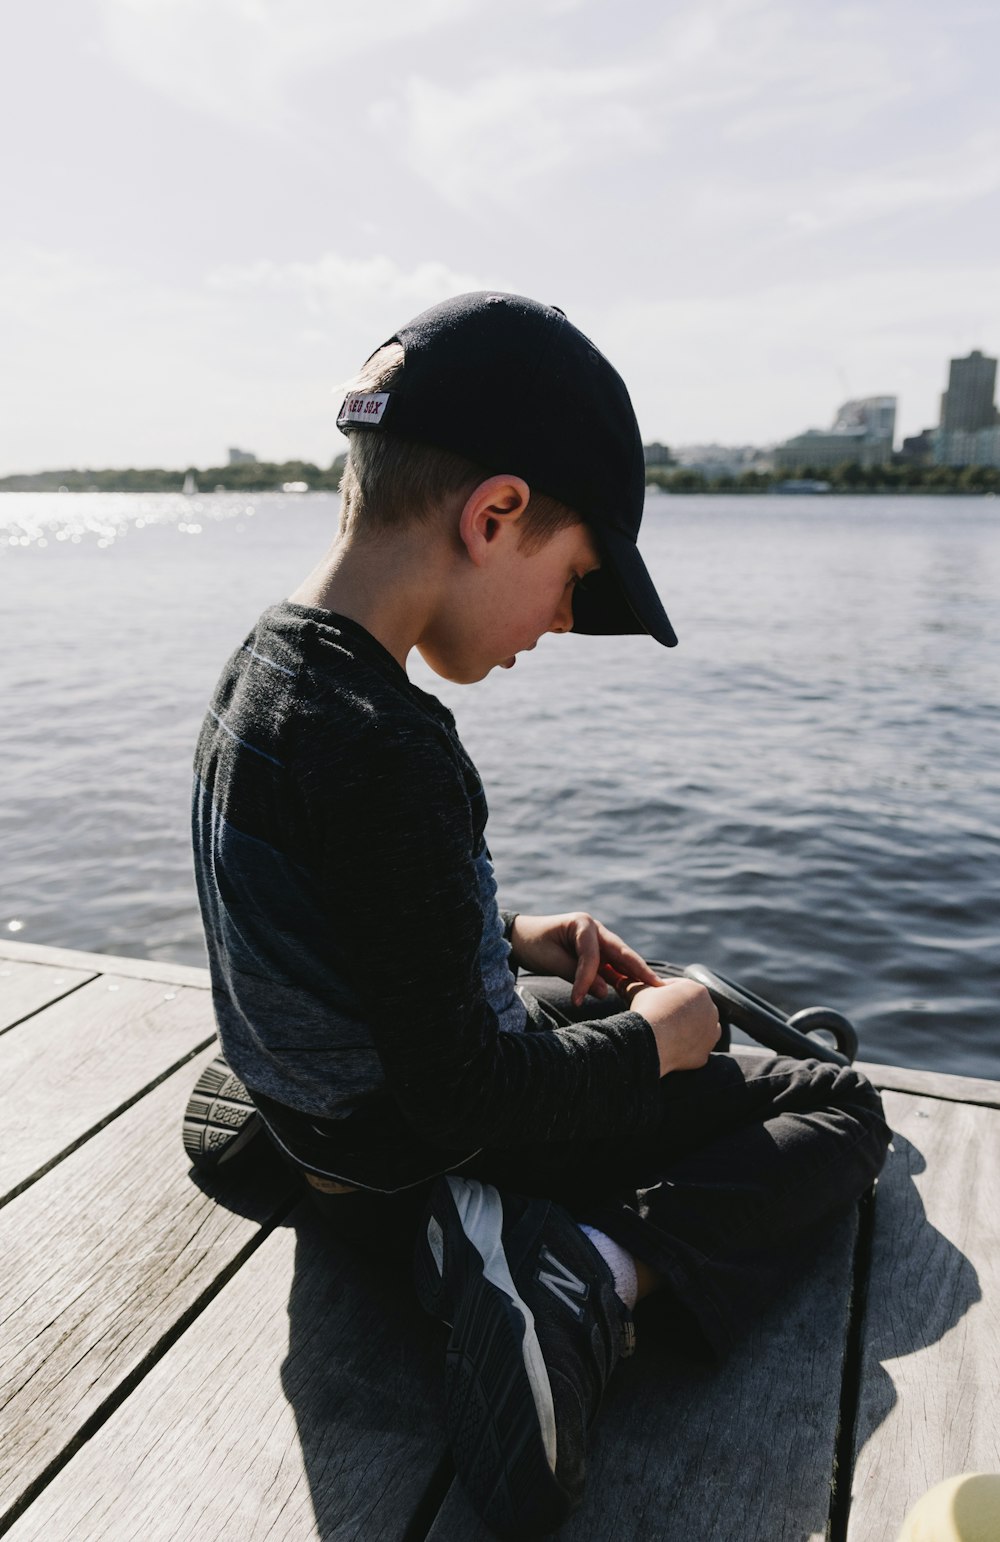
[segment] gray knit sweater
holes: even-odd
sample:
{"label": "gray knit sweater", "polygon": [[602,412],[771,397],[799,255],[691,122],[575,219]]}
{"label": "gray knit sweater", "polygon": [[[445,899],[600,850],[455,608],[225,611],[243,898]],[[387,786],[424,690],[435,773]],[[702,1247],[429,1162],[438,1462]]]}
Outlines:
{"label": "gray knit sweater", "polygon": [[483,787],[445,706],[413,685],[393,657],[358,624],[328,612],[284,602],[267,610],[224,671],[197,741],[193,806],[194,857],[220,1038],[228,1060],[247,1085],[276,1137],[305,1168],[375,1189],[397,1189],[458,1164],[483,1147],[629,1134],[656,1114],[658,1069],[655,1041],[643,1017],[627,1012],[590,1024],[552,1030],[516,992],[485,837],[487,810]]}

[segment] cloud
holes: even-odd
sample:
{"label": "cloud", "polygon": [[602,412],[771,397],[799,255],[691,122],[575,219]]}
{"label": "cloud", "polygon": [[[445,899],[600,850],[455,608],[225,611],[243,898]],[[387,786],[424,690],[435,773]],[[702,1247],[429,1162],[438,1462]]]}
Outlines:
{"label": "cloud", "polygon": [[869,167],[848,168],[825,186],[801,187],[799,192],[808,209],[792,213],[791,220],[814,232],[874,219],[892,221],[897,215],[919,211],[941,210],[986,197],[1000,189],[1000,133],[979,132],[943,153],[904,158]]}
{"label": "cloud", "polygon": [[208,275],[207,284],[212,290],[245,295],[259,290],[296,297],[311,314],[349,318],[360,306],[369,311],[374,304],[396,312],[402,307],[425,306],[449,294],[484,286],[472,276],[459,274],[440,261],[425,261],[407,269],[384,254],[365,258],[346,257],[330,251],[312,261],[276,262],[267,258],[247,264],[225,264]]}
{"label": "cloud", "polygon": [[821,176],[810,165],[771,166],[766,176],[750,180],[738,168],[718,170],[711,182],[697,181],[689,190],[684,203],[685,220],[706,246],[714,228],[740,231],[743,242],[775,251],[789,236],[826,238],[836,232],[850,233],[855,227],[878,223],[891,230],[904,217],[946,215],[953,220],[959,207],[995,196],[1000,187],[1000,132],[979,129],[931,152],[915,154],[905,144],[897,154],[883,153],[866,161],[849,157],[825,168]]}
{"label": "cloud", "polygon": [[[631,7],[628,23],[604,39],[579,42],[597,8],[580,5],[571,22],[531,30],[509,24],[487,64],[473,71],[450,68],[447,54],[418,57],[405,78],[375,101],[369,113],[388,147],[441,198],[458,209],[547,210],[561,179],[575,177],[591,188],[607,167],[632,197],[700,199],[717,204],[730,192],[739,204],[797,178],[820,195],[847,170],[870,175],[872,202],[880,196],[876,169],[921,129],[929,105],[963,84],[957,37],[977,19],[967,0],[955,0],[947,15],[889,0],[874,8],[840,3],[818,9],[790,0],[706,0],[664,8],[650,4]],[[891,208],[920,200],[919,188],[887,187]],[[951,124],[944,135],[968,137],[970,127]],[[809,222],[809,200],[800,197],[804,224]]]}
{"label": "cloud", "polygon": [[484,201],[515,205],[528,189],[540,193],[566,165],[584,162],[595,169],[623,155],[640,154],[648,148],[642,115],[631,99],[645,72],[641,67],[564,70],[553,68],[501,71],[465,87],[438,83],[416,75],[407,82],[399,101],[383,100],[373,106],[371,116],[387,143],[397,145],[410,167],[432,185],[439,195],[461,209]]}
{"label": "cloud", "polygon": [[205,288],[242,314],[267,314],[271,333],[283,332],[316,350],[322,348],[335,371],[327,389],[336,391],[339,384],[351,378],[368,354],[408,319],[446,297],[485,287],[485,280],[471,273],[460,273],[441,261],[421,261],[407,268],[385,254],[356,259],[330,251],[311,261],[277,262],[265,259],[246,264],[221,266],[208,275]]}
{"label": "cloud", "polygon": [[[978,0],[833,1],[809,8],[797,0],[633,0],[625,10],[594,0],[388,0],[378,12],[339,0],[84,0],[72,34],[35,24],[39,60],[52,55],[47,97],[27,70],[6,105],[17,153],[10,216],[36,247],[0,258],[0,352],[8,366],[4,460],[76,458],[211,458],[230,435],[263,453],[330,453],[329,393],[399,321],[446,294],[486,286],[534,293],[560,302],[623,369],[650,437],[772,439],[829,419],[847,374],[851,392],[898,390],[906,427],[933,421],[948,357],[974,346],[997,352],[996,208],[1000,163],[992,74],[998,13]],[[81,71],[79,50],[96,8],[104,27],[99,51]],[[144,116],[135,81],[159,94]]]}
{"label": "cloud", "polygon": [[407,266],[382,255],[356,259],[329,252],[312,261],[260,262],[220,267],[189,283],[156,280],[117,265],[94,262],[69,251],[0,247],[0,352],[7,366],[0,392],[0,473],[58,465],[218,463],[229,443],[247,444],[265,459],[304,456],[325,463],[343,447],[333,421],[336,404],[332,393],[397,326],[437,299],[482,285],[476,277],[431,260]]}
{"label": "cloud", "polygon": [[361,54],[374,52],[406,37],[431,32],[473,10],[482,0],[380,0],[377,9],[350,0],[218,0],[97,0],[104,43],[121,68],[145,85],[186,108],[257,131],[291,133],[298,124],[292,83],[304,75],[341,67]]}
{"label": "cloud", "polygon": [[[0,379],[0,420],[4,424],[0,460],[6,471],[130,461],[171,444],[180,452],[180,433],[172,435],[171,424],[185,421],[184,391],[196,397],[218,385],[212,358],[213,313],[203,294],[179,291],[69,251],[10,245],[0,249],[0,352],[7,366]],[[196,378],[200,363],[205,364],[201,380]]]}

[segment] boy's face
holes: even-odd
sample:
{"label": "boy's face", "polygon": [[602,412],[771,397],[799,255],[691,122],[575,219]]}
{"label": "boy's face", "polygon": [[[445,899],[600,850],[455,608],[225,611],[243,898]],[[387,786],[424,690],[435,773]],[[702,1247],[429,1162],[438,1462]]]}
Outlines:
{"label": "boy's face", "polygon": [[419,651],[432,669],[442,677],[463,684],[482,679],[495,667],[512,668],[518,653],[533,649],[539,638],[548,631],[567,632],[573,627],[572,598],[577,582],[601,565],[598,550],[589,529],[583,523],[563,527],[538,548],[522,542],[516,524],[510,523],[497,532],[496,547],[487,563],[468,574],[468,582],[457,592],[447,610],[418,642]]}

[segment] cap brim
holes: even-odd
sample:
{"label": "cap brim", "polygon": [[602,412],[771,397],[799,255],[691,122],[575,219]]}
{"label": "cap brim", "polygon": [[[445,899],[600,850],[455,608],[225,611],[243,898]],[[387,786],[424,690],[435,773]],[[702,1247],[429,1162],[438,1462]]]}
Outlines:
{"label": "cap brim", "polygon": [[574,595],[574,631],[589,635],[648,634],[666,647],[676,647],[678,640],[637,547],[629,538],[612,529],[591,527],[602,553],[602,567],[578,585]]}

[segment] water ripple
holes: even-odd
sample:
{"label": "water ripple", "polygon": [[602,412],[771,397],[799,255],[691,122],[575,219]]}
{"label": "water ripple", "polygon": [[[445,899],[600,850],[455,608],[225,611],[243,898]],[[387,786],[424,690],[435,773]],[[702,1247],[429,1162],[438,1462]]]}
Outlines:
{"label": "water ripple", "polygon": [[[705,962],[791,1009],[826,1000],[857,1018],[866,1057],[1000,1077],[1000,942],[995,891],[1000,857],[1000,641],[994,619],[1000,584],[1000,530],[993,503],[954,499],[669,499],[652,504],[642,544],[682,641],[669,653],[641,638],[545,639],[536,652],[472,690],[444,686],[417,663],[413,676],[448,701],[485,779],[491,808],[490,842],[508,904],[555,911],[586,905],[653,955]],[[293,586],[328,544],[337,520],[332,496],[26,495],[0,497],[0,639],[4,660],[5,797],[0,815],[4,855],[0,928],[27,940],[201,963],[203,955],[187,842],[189,766],[198,723],[222,662],[264,606]]]}

